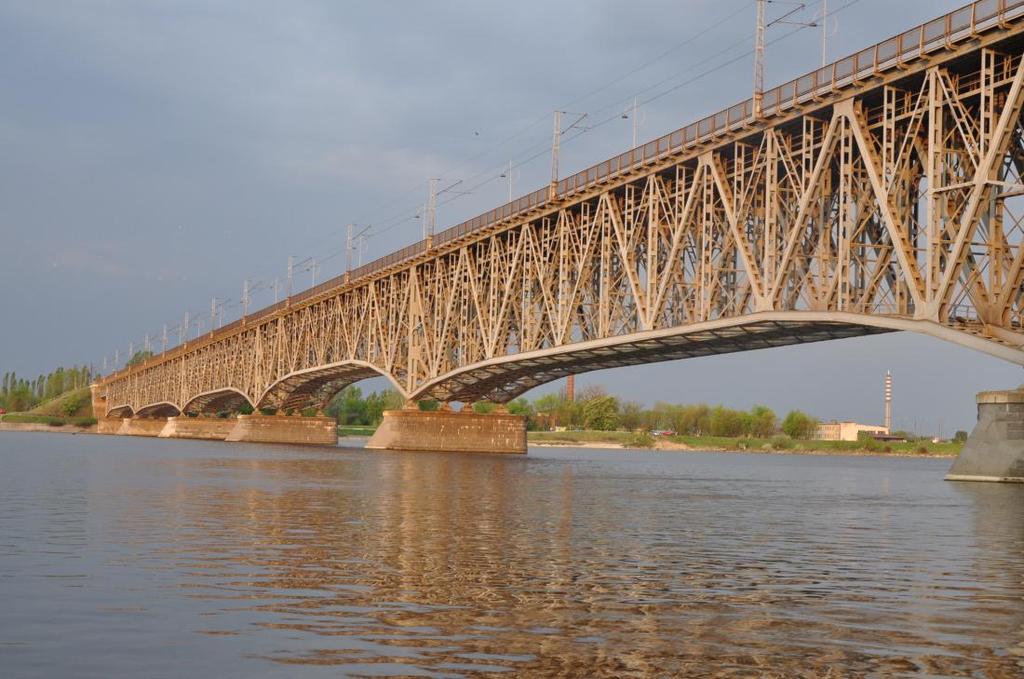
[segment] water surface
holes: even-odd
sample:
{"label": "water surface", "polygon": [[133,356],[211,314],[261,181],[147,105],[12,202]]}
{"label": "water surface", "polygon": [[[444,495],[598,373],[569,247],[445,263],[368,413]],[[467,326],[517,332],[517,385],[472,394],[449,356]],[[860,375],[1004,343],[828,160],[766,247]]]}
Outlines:
{"label": "water surface", "polygon": [[119,437],[4,432],[0,434],[0,677],[21,677],[495,676],[1024,676],[1024,486],[943,483],[948,460],[736,454],[643,453],[541,448],[526,457],[383,452]]}

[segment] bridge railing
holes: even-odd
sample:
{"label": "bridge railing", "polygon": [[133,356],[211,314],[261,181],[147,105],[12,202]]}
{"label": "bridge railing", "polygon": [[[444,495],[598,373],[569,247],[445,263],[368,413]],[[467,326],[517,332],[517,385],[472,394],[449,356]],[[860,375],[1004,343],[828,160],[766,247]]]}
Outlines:
{"label": "bridge railing", "polygon": [[[828,95],[877,73],[890,70],[934,51],[948,47],[1024,14],[1024,0],[978,0],[972,3],[763,93],[761,103],[761,117],[775,116],[808,101]],[[561,200],[608,180],[660,160],[671,154],[694,148],[715,138],[759,121],[751,98],[733,106],[562,179],[556,185],[555,198]],[[435,246],[453,241],[481,229],[528,212],[546,204],[551,200],[551,187],[544,187],[501,206],[436,234],[433,240]],[[346,279],[341,275],[262,309],[217,330],[214,334],[219,335],[270,315],[286,307],[343,285]],[[350,271],[348,282],[372,274],[426,253],[429,241],[422,240]],[[160,360],[178,347],[148,361]]]}

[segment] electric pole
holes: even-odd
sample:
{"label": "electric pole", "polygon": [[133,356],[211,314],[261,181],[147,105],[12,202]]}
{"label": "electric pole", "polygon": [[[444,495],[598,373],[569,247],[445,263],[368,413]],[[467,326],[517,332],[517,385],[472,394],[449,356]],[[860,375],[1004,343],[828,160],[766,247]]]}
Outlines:
{"label": "electric pole", "polygon": [[347,226],[346,253],[347,258],[346,273],[351,273],[352,269],[353,251],[353,238],[354,224],[350,223]]}
{"label": "electric pole", "polygon": [[551,188],[550,192],[552,198],[556,195],[557,189],[559,170],[559,160],[562,111],[556,110],[554,113],[554,119],[552,143],[551,170]]}
{"label": "electric pole", "polygon": [[294,257],[290,255],[288,259],[287,276],[287,296],[289,300],[292,295],[292,287],[293,273]]}
{"label": "electric pole", "polygon": [[438,178],[429,179],[428,198],[426,212],[423,228],[423,238],[428,241],[428,248],[431,247],[435,229],[436,217],[436,206],[437,186]]}
{"label": "electric pole", "polygon": [[763,97],[764,67],[764,46],[765,24],[765,0],[757,0],[757,22],[755,42],[753,109],[754,119],[761,117]]}
{"label": "electric pole", "polygon": [[821,11],[822,19],[822,25],[821,44],[822,52],[821,65],[823,69],[827,64],[827,27],[828,23],[827,18],[828,14],[827,9],[827,0],[822,0],[822,7]]}

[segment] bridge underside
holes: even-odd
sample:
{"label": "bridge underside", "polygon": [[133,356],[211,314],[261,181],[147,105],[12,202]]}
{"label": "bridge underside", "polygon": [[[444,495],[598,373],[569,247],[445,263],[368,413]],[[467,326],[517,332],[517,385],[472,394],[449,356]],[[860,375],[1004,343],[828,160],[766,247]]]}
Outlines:
{"label": "bridge underside", "polygon": [[350,384],[369,378],[383,376],[381,371],[366,364],[347,362],[299,372],[284,378],[270,388],[259,401],[259,407],[269,407],[288,410],[312,407],[320,409],[326,406],[333,396]]}
{"label": "bridge underside", "polygon": [[767,321],[745,325],[738,325],[670,336],[647,338],[631,341],[588,343],[598,345],[574,350],[570,345],[562,352],[486,365],[459,374],[424,391],[420,396],[446,401],[474,402],[481,400],[504,403],[539,385],[574,374],[603,369],[777,347],[891,332],[893,329],[846,323],[790,321]]}
{"label": "bridge underside", "polygon": [[139,409],[135,414],[137,417],[173,417],[181,414],[180,408],[170,403],[157,403]]}
{"label": "bridge underside", "polygon": [[200,395],[192,399],[182,410],[186,412],[199,413],[215,413],[225,411],[235,412],[241,409],[244,405],[249,404],[249,400],[242,392],[232,389],[225,389]]}
{"label": "bridge underside", "polygon": [[106,413],[106,417],[113,418],[131,417],[134,413],[134,411],[130,405],[123,405],[110,408]]}

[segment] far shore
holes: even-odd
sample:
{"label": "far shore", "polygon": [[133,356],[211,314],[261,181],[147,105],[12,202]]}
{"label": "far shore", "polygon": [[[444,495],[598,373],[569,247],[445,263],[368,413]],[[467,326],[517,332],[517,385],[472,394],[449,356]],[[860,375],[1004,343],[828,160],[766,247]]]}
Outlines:
{"label": "far shore", "polygon": [[615,431],[567,431],[551,432],[537,431],[528,433],[528,445],[538,447],[556,447],[663,451],[661,452],[713,452],[810,455],[823,456],[831,455],[950,458],[958,456],[962,444],[954,442],[934,443],[930,441],[904,442],[874,442],[801,440],[778,437],[773,439],[733,438],[702,436],[649,437],[646,445],[638,443],[636,433]]}
{"label": "far shore", "polygon": [[[960,445],[951,443],[906,443],[890,449],[857,447],[854,442],[793,441],[791,447],[777,448],[759,440],[726,440],[725,444],[719,439],[691,439],[688,443],[661,437],[655,438],[651,446],[631,445],[627,432],[528,432],[528,447],[541,448],[566,448],[607,450],[672,452],[754,453],[759,454],[828,456],[951,458],[958,456]],[[65,424],[57,426],[40,423],[0,422],[0,431],[12,431],[75,434],[96,434],[96,425],[84,426]],[[365,441],[372,432],[345,431],[339,428],[339,443]],[[816,443],[832,444],[830,447],[817,447]]]}
{"label": "far shore", "polygon": [[893,457],[939,458],[948,459],[955,457],[958,453],[903,451],[873,451],[865,449],[825,449],[803,448],[780,449],[766,448],[731,448],[719,446],[693,446],[667,441],[657,441],[653,447],[637,447],[619,443],[604,441],[585,442],[551,441],[540,441],[530,440],[527,447],[548,448],[561,448],[619,450],[635,452],[724,453],[823,456]]}

